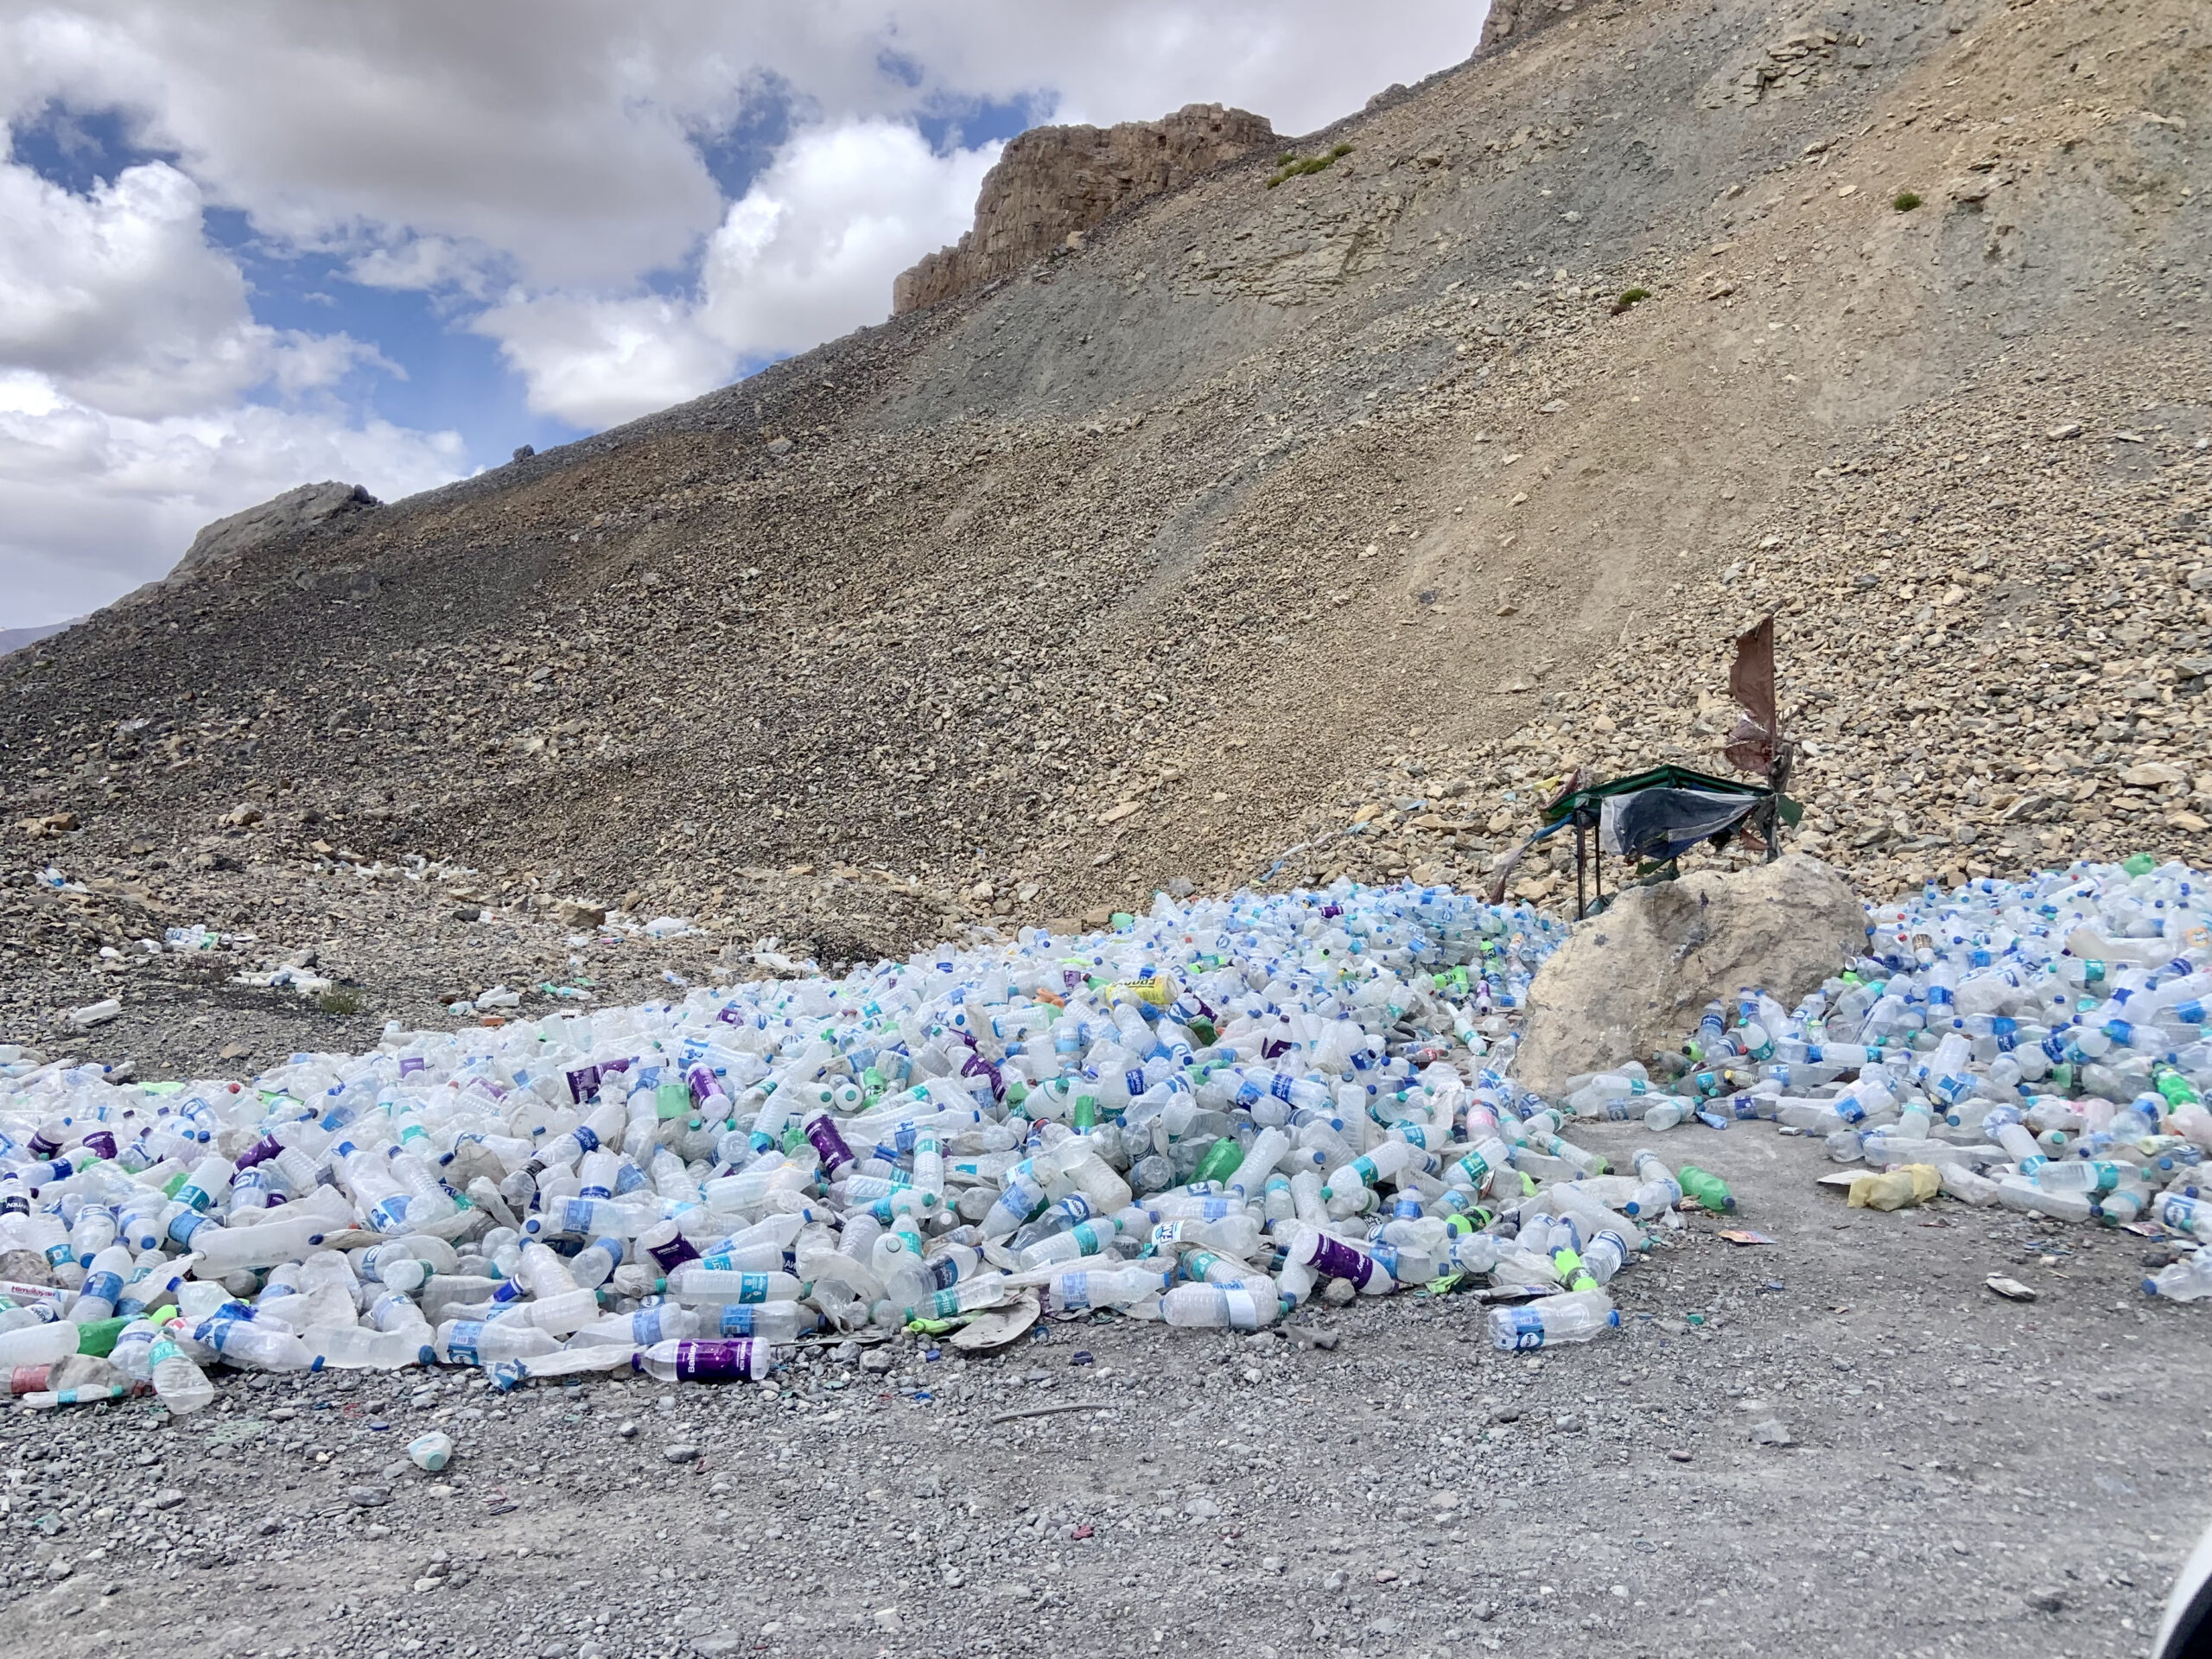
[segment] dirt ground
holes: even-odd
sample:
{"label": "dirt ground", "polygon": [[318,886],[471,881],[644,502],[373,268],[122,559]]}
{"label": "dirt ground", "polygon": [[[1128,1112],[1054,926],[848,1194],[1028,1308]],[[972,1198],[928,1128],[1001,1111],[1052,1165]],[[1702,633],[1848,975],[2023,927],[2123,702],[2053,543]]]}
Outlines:
{"label": "dirt ground", "polygon": [[[1726,1177],[1740,1198],[1733,1216],[1695,1217],[1617,1281],[1624,1327],[1592,1345],[1510,1357],[1488,1346],[1479,1301],[1418,1295],[1301,1313],[1289,1332],[1234,1339],[1114,1319],[1052,1324],[1003,1356],[965,1361],[899,1338],[881,1375],[817,1351],[769,1385],[719,1388],[598,1380],[497,1394],[474,1373],[224,1379],[215,1408],[181,1422],[146,1402],[0,1416],[6,1649],[48,1655],[492,1656],[1103,1654],[1406,1655],[2125,1655],[2145,1653],[2171,1575],[2207,1518],[2203,1309],[2152,1303],[2139,1294],[2145,1240],[1954,1205],[1886,1215],[1847,1211],[1817,1147],[1758,1124],[1653,1137],[1609,1127],[1584,1135],[1617,1157],[1641,1141]],[[405,1443],[435,1424],[460,1447],[442,1477],[406,1464]],[[2037,1288],[2033,1305],[2001,1301],[1983,1285],[1997,1271]],[[1772,1246],[1725,1243],[1722,1228],[1757,1229]]]}

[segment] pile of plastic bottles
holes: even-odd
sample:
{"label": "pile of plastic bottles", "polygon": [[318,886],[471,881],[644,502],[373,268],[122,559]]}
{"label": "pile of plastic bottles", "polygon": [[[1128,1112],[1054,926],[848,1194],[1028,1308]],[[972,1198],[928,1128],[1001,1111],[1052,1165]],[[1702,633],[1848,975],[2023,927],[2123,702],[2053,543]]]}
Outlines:
{"label": "pile of plastic bottles", "polygon": [[2187,1300],[2212,1293],[2212,1203],[2202,1189],[2212,1124],[2202,1097],[2211,1084],[2212,887],[2187,867],[2138,857],[2123,865],[2087,865],[2016,883],[1983,880],[1870,910],[1870,954],[1789,1010],[1754,990],[1740,995],[1732,1026],[1717,1001],[1681,1053],[1576,1080],[1564,1103],[1579,1116],[1638,1117],[1653,1131],[1698,1119],[1718,1129],[1738,1120],[1772,1120],[1786,1132],[1823,1137],[1830,1158],[1878,1170],[1853,1185],[1853,1202],[1893,1209],[1942,1192],[1963,1202],[2115,1226],[2152,1224],[2200,1247],[2144,1282],[2151,1294]]}
{"label": "pile of plastic bottles", "polygon": [[140,1083],[0,1047],[0,1249],[44,1266],[0,1287],[0,1370],[41,1406],[153,1389],[180,1412],[209,1399],[207,1369],[488,1365],[501,1380],[620,1368],[667,1379],[758,1378],[796,1340],[972,1320],[1023,1301],[1055,1313],[1109,1309],[1171,1325],[1261,1329],[1318,1294],[1344,1300],[1443,1280],[1537,1294],[1492,1310],[1492,1339],[1508,1348],[1583,1339],[1618,1321],[1602,1286],[1631,1262],[1683,1191],[1651,1154],[1626,1175],[1561,1136],[1565,1119],[1502,1076],[1513,1012],[1565,924],[1442,888],[1338,887],[1155,907],[1100,933],[931,950],[849,973],[687,991],[681,1001],[429,1033],[392,1027],[363,1056],[300,1055],[251,1082]]}

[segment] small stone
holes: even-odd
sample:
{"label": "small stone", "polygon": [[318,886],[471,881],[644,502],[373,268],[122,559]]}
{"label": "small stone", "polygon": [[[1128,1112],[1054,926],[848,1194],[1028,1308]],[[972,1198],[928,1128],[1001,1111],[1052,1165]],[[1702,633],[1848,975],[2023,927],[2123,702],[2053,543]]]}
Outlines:
{"label": "small stone", "polygon": [[1797,1445],[1796,1439],[1779,1419],[1770,1419],[1756,1425],[1750,1431],[1751,1440],[1757,1445],[1784,1447]]}
{"label": "small stone", "polygon": [[894,1363],[893,1356],[885,1348],[878,1347],[862,1355],[860,1361],[861,1371],[876,1375],[887,1373],[892,1369]]}
{"label": "small stone", "polygon": [[877,1628],[887,1633],[897,1633],[902,1630],[903,1624],[899,1613],[895,1608],[887,1607],[876,1610],[873,1616],[873,1622]]}
{"label": "small stone", "polygon": [[348,1488],[346,1495],[349,1502],[358,1507],[369,1508],[382,1506],[391,1502],[391,1492],[385,1488],[366,1485],[358,1485]]}
{"label": "small stone", "polygon": [[2069,421],[2058,424],[2047,430],[2046,437],[2052,441],[2061,441],[2079,436],[2084,429],[2081,422]]}
{"label": "small stone", "polygon": [[618,1437],[625,1440],[635,1440],[639,1432],[637,1424],[632,1421],[624,1421],[616,1430]]}
{"label": "small stone", "polygon": [[673,1444],[664,1448],[663,1454],[665,1460],[672,1465],[686,1464],[697,1459],[700,1454],[700,1448],[695,1445],[686,1444]]}
{"label": "small stone", "polygon": [[1680,1463],[1688,1463],[1691,1461],[1693,1455],[1689,1450],[1678,1448],[1669,1450],[1667,1455],[1671,1460]]}
{"label": "small stone", "polygon": [[1208,1520],[1218,1517],[1221,1512],[1218,1503],[1205,1496],[1196,1496],[1185,1500],[1183,1505],[1183,1512],[1191,1518],[1198,1520]]}
{"label": "small stone", "polygon": [[473,904],[464,904],[455,907],[452,913],[454,919],[464,923],[472,923],[480,919],[482,912],[480,907]]}
{"label": "small stone", "polygon": [[2065,1602],[2063,1595],[2056,1588],[2040,1588],[2025,1592],[2024,1599],[2027,1605],[2037,1611],[2055,1614],[2063,1611]]}
{"label": "small stone", "polygon": [[47,1563],[46,1573],[47,1578],[58,1581],[69,1578],[76,1571],[74,1563],[65,1559],[57,1558]]}
{"label": "small stone", "polygon": [[2121,783],[2132,787],[2155,788],[2170,784],[2187,784],[2189,775],[2180,767],[2166,762],[2149,761],[2130,766],[2121,774]]}
{"label": "small stone", "polygon": [[168,1488],[156,1491],[149,1501],[156,1510],[165,1510],[175,1508],[185,1502],[185,1495],[180,1489]]}

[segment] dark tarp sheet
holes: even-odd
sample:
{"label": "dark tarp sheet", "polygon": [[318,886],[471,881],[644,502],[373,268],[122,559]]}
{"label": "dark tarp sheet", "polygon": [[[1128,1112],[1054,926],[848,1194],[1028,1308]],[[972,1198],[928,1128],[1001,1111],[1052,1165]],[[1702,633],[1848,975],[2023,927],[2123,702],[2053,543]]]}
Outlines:
{"label": "dark tarp sheet", "polygon": [[1731,827],[1763,804],[1764,797],[1672,788],[1651,788],[1628,794],[1606,797],[1602,804],[1598,843],[1604,850],[1625,857],[1663,861],[1679,855],[1700,842]]}

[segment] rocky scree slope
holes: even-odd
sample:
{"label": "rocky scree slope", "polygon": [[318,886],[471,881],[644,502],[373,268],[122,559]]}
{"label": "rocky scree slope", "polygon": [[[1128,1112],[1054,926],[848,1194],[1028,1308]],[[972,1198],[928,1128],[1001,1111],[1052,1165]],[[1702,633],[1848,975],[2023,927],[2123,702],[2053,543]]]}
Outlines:
{"label": "rocky scree slope", "polygon": [[[1732,0],[1579,10],[1296,145],[1352,149],[1328,169],[1267,188],[1273,155],[1237,162],[1103,222],[1078,251],[834,343],[695,403],[441,491],[310,526],[44,643],[0,671],[12,887],[1,889],[0,992],[19,1020],[143,969],[97,958],[161,919],[249,926],[365,982],[369,1010],[576,962],[550,902],[564,895],[701,918],[707,948],[777,931],[836,958],[984,924],[1102,912],[1169,880],[1482,875],[1565,770],[1714,756],[1725,638],[1766,607],[1780,610],[1784,703],[1797,711],[1810,848],[1873,887],[2098,852],[2209,855],[2202,690],[2212,656],[2205,285],[2212,47],[2188,3],[1866,3],[1809,11]],[[47,860],[105,887],[63,900],[31,886]],[[1572,877],[1541,861],[1517,872],[1522,894],[1555,898]],[[468,874],[395,876],[401,855],[452,860]]]}

